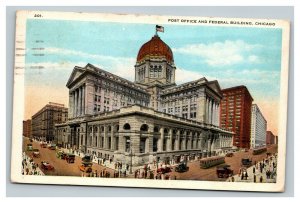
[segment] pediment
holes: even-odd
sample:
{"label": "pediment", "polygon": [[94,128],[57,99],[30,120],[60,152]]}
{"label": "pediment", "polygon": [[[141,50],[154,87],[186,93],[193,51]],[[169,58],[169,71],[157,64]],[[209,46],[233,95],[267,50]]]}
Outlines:
{"label": "pediment", "polygon": [[82,68],[75,66],[70,76],[66,85],[68,88],[69,86],[69,85],[83,74],[84,70],[82,70]]}
{"label": "pediment", "polygon": [[219,84],[217,80],[213,80],[215,81],[211,81],[206,84],[213,90],[220,95],[222,95],[221,89]]}

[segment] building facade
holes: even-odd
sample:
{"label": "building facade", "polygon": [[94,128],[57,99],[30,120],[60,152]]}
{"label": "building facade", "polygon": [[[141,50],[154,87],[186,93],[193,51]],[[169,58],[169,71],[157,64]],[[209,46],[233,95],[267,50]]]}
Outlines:
{"label": "building facade", "polygon": [[138,165],[159,160],[164,161],[176,160],[179,156],[194,157],[210,156],[223,153],[232,148],[232,133],[219,128],[219,107],[222,96],[221,90],[217,81],[209,81],[203,78],[180,85],[175,84],[175,73],[176,69],[172,51],[168,45],[161,40],[156,34],[152,39],[144,44],[139,50],[135,67],[135,82],[132,82],[89,64],[84,67],[75,67],[67,83],[69,90],[69,115],[67,123],[56,125],[56,142],[62,145],[104,158],[112,158],[116,161],[133,159],[133,164]]}
{"label": "building facade", "polygon": [[252,106],[251,117],[251,148],[259,147],[261,146],[265,146],[266,144],[267,123],[267,122],[259,108],[257,104],[253,104]]}
{"label": "building facade", "polygon": [[220,127],[227,130],[235,133],[233,140],[233,145],[239,148],[250,148],[250,144],[251,122],[251,107],[253,99],[247,88],[244,86],[237,86],[229,88],[222,90],[223,96],[221,101],[220,116],[221,117],[220,122]]}
{"label": "building facade", "polygon": [[276,139],[275,141],[276,137],[272,132],[273,131],[267,131],[266,134],[266,145],[271,145],[276,144]]}
{"label": "building facade", "polygon": [[42,140],[46,141],[50,141],[54,140],[54,132],[55,124],[66,122],[68,117],[68,108],[67,108],[63,106],[65,105],[51,102],[45,106],[35,114],[32,117],[32,137]]}
{"label": "building facade", "polygon": [[31,121],[29,118],[28,120],[24,120],[23,123],[23,136],[26,137],[31,137],[32,132],[31,131]]}

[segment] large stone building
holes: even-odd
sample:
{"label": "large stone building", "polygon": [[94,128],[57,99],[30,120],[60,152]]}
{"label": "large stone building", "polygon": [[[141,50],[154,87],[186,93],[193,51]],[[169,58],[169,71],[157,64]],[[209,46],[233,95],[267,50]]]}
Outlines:
{"label": "large stone building", "polygon": [[57,143],[80,150],[85,153],[93,154],[99,157],[113,157],[114,161],[124,161],[128,163],[129,159],[133,158],[133,165],[139,165],[157,160],[167,161],[172,160],[178,161],[183,156],[190,158],[217,155],[231,149],[232,145],[232,133],[219,128],[219,107],[222,97],[221,90],[217,81],[209,81],[203,78],[180,85],[175,84],[175,73],[176,69],[172,51],[168,45],[161,40],[156,34],[152,39],[143,45],[139,50],[135,67],[135,82],[132,82],[89,64],[84,67],[75,67],[67,83],[69,90],[69,117],[67,122],[56,126],[56,139]]}
{"label": "large stone building", "polygon": [[271,132],[273,131],[267,131],[266,134],[266,145],[271,145],[276,144],[276,136]]}
{"label": "large stone building", "polygon": [[251,121],[251,107],[253,99],[247,88],[244,86],[238,86],[229,88],[221,90],[223,94],[223,98],[221,101],[220,115],[221,119],[220,122],[221,128],[231,131],[235,133],[233,140],[233,145],[239,148],[250,148],[250,143]]}
{"label": "large stone building", "polygon": [[253,104],[251,109],[251,148],[259,147],[261,146],[265,146],[266,144],[266,136],[267,126],[267,122],[259,108],[257,104]]}
{"label": "large stone building", "polygon": [[23,123],[23,136],[27,137],[31,137],[32,132],[31,131],[31,121],[29,118],[28,120],[24,120]]}
{"label": "large stone building", "polygon": [[63,106],[65,105],[51,102],[48,103],[50,104],[45,105],[42,109],[32,116],[32,137],[42,140],[46,141],[50,141],[54,140],[54,130],[55,124],[66,122],[68,117],[68,108],[67,108]]}

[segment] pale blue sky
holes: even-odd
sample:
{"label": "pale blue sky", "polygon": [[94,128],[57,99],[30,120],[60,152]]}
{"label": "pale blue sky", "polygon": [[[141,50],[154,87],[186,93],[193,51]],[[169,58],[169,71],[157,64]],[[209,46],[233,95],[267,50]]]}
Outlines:
{"label": "pale blue sky", "polygon": [[[235,85],[240,85],[242,81],[251,89],[251,93],[258,96],[267,95],[275,97],[279,95],[279,75],[281,59],[281,29],[219,27],[174,25],[164,25],[166,33],[159,33],[161,39],[167,43],[173,51],[176,65],[179,69],[193,72],[206,77],[218,80],[223,88]],[[140,47],[153,36],[155,25],[149,24],[135,24],[113,23],[47,20],[28,20],[26,44],[27,50],[26,63],[31,65],[35,63],[45,63],[45,69],[27,69],[26,82],[37,84],[49,81],[49,85],[55,81],[55,85],[65,85],[74,66],[65,67],[69,64],[80,65],[84,63],[91,63],[99,66],[109,71],[115,71],[117,66],[121,69],[123,63],[124,69],[134,68],[135,59]],[[178,78],[177,83],[188,82],[189,78]],[[43,51],[30,49],[40,46],[45,47]],[[33,56],[32,53],[42,53],[46,56]],[[134,75],[122,75],[132,80]],[[43,40],[45,43],[37,43],[36,40]],[[57,77],[49,78],[49,74]],[[54,68],[47,69],[52,64]]]}
{"label": "pale blue sky", "polygon": [[[197,79],[204,76],[209,79],[218,79],[221,88],[225,88],[238,85],[246,85],[254,99],[254,103],[269,100],[277,103],[279,98],[280,82],[281,50],[281,40],[282,30],[271,28],[250,28],[174,25],[164,25],[165,33],[159,33],[160,38],[169,45],[173,51],[176,67],[177,65],[176,78],[177,84]],[[27,21],[26,44],[26,77],[25,81],[27,86],[51,87],[58,91],[64,91],[66,102],[68,98],[66,83],[75,65],[83,66],[90,63],[132,81],[134,80],[134,65],[139,48],[155,34],[155,24],[113,23],[57,20],[39,20],[31,19]],[[33,66],[43,66],[43,69],[29,68]],[[60,98],[54,92],[51,98]],[[46,48],[43,50],[32,50],[40,47]],[[41,53],[45,56],[33,56]]]}

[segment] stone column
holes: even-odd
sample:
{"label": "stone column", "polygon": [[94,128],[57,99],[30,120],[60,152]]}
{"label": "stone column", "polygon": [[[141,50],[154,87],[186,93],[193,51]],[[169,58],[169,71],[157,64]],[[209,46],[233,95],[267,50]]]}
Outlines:
{"label": "stone column", "polygon": [[130,140],[131,144],[132,153],[137,154],[135,153],[140,153],[140,134],[138,133],[135,133],[131,134]]}
{"label": "stone column", "polygon": [[187,137],[187,133],[185,130],[183,134],[184,136],[183,143],[182,150],[186,150],[187,148],[186,147]]}
{"label": "stone column", "polygon": [[193,149],[197,149],[197,133],[195,133],[192,140],[192,147]]}
{"label": "stone column", "polygon": [[83,110],[82,115],[85,115],[86,114],[85,101],[85,85],[83,85],[82,88],[82,93],[83,97],[82,102],[83,103],[82,106]]}
{"label": "stone column", "polygon": [[103,138],[104,136],[103,143],[103,149],[107,149],[108,148],[107,144],[109,143],[107,143],[108,141],[107,137],[108,139],[108,128],[105,124],[104,129],[104,134]]}
{"label": "stone column", "polygon": [[153,152],[153,135],[149,135],[147,139],[148,141],[148,152],[151,153]]}
{"label": "stone column", "polygon": [[209,99],[210,98],[206,97],[205,110],[205,122],[208,123],[208,122],[209,118],[208,120],[209,116]]}
{"label": "stone column", "polygon": [[126,139],[125,141],[124,137],[122,133],[119,133],[119,137],[118,150],[119,152],[123,152],[124,154],[125,150],[125,143]]}
{"label": "stone column", "polygon": [[76,115],[76,105],[75,101],[76,101],[75,95],[75,91],[73,91],[72,94],[73,104],[72,109],[73,107],[72,117],[75,117]]}
{"label": "stone column", "polygon": [[112,125],[111,132],[111,136],[110,134],[111,138],[111,147],[110,145],[111,150],[115,150],[115,141],[114,132],[114,128]]}
{"label": "stone column", "polygon": [[207,150],[208,157],[212,156],[211,155],[211,140],[209,137],[208,141],[208,145]]}
{"label": "stone column", "polygon": [[168,135],[167,142],[166,150],[168,151],[172,151],[172,129],[169,129]]}
{"label": "stone column", "polygon": [[175,146],[174,147],[175,151],[178,151],[179,150],[179,146],[180,142],[179,144],[180,134],[180,130],[177,130],[176,135]]}
{"label": "stone column", "polygon": [[68,116],[69,118],[73,117],[73,105],[74,107],[73,98],[73,93],[71,92],[69,92],[69,103]]}
{"label": "stone column", "polygon": [[162,152],[163,151],[163,147],[164,133],[164,129],[162,126],[160,129],[160,137],[158,141],[158,152]]}
{"label": "stone column", "polygon": [[75,101],[74,104],[75,102],[74,109],[75,109],[74,112],[74,117],[77,117],[77,88],[74,92],[75,97]]}

